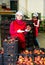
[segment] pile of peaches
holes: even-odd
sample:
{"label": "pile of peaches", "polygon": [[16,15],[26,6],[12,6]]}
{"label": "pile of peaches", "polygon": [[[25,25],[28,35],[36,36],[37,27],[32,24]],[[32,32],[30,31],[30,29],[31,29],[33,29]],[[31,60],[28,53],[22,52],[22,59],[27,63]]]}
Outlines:
{"label": "pile of peaches", "polygon": [[28,55],[22,56],[21,54],[18,58],[17,65],[34,65],[33,62],[33,60],[31,56],[26,56]]}
{"label": "pile of peaches", "polygon": [[40,55],[41,54],[45,54],[45,49],[44,48],[40,49],[42,48],[38,49],[38,47],[36,50],[36,48],[33,50],[27,50],[27,49],[21,52],[21,54],[36,54]]}
{"label": "pile of peaches", "polygon": [[17,37],[14,38],[8,37],[4,39],[3,42],[9,43],[8,44],[16,42],[14,41],[17,40]]}
{"label": "pile of peaches", "polygon": [[37,65],[45,65],[45,55],[44,57],[42,56],[35,56],[34,59],[34,64]]}
{"label": "pile of peaches", "polygon": [[36,49],[36,48],[32,50],[26,50],[22,51],[18,57],[17,61],[17,65],[45,65],[45,50],[43,49]]}
{"label": "pile of peaches", "polygon": [[45,49],[43,48],[37,49],[39,48],[35,49],[34,48],[33,54],[39,54],[37,55],[44,54],[45,54]]}

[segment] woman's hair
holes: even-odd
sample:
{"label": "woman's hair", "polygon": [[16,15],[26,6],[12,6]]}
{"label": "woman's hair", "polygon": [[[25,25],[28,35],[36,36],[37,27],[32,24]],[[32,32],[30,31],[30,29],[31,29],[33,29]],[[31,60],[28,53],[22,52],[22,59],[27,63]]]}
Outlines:
{"label": "woman's hair", "polygon": [[37,17],[33,16],[32,18],[37,18],[38,20],[38,15]]}

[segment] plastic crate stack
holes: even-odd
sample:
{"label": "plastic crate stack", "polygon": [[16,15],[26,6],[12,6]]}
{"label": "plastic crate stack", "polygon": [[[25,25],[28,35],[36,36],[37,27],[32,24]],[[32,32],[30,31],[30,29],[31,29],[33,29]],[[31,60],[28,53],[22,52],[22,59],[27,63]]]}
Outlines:
{"label": "plastic crate stack", "polygon": [[0,65],[2,65],[2,54],[0,54]]}
{"label": "plastic crate stack", "polygon": [[5,42],[3,43],[4,53],[5,54],[9,54],[7,55],[13,54],[17,54],[18,52],[18,44],[16,39],[15,42],[14,42],[10,44],[9,44]]}
{"label": "plastic crate stack", "polygon": [[4,50],[3,59],[4,65],[16,65],[17,56],[18,52],[18,40],[13,40],[15,39],[11,40],[13,39],[6,40],[6,38],[4,42],[3,41],[3,46]]}
{"label": "plastic crate stack", "polygon": [[[9,35],[9,31],[10,21],[7,19],[3,20],[2,18],[1,23],[1,39],[2,37],[1,41],[3,42],[4,38],[5,38]],[[3,34],[3,35],[2,36],[2,34]]]}
{"label": "plastic crate stack", "polygon": [[4,55],[3,58],[3,64],[6,65],[16,65],[17,57],[17,55],[13,56],[14,55],[9,56],[11,55]]}

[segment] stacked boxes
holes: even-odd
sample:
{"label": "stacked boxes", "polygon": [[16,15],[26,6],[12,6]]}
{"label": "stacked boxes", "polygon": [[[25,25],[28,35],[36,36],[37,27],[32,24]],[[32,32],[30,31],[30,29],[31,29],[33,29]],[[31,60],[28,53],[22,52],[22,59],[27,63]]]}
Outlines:
{"label": "stacked boxes", "polygon": [[8,55],[13,54],[17,54],[18,52],[18,43],[16,39],[15,42],[11,43],[4,42],[3,45],[4,50],[4,54],[7,53]]}
{"label": "stacked boxes", "polygon": [[14,40],[14,38],[12,42],[12,39],[5,41],[3,43],[4,52],[3,57],[4,62],[3,60],[4,64],[5,65],[16,65],[17,56],[18,52],[18,40]]}
{"label": "stacked boxes", "polygon": [[6,55],[5,53],[4,58],[4,65],[16,65],[17,55],[13,56],[14,55],[9,56],[11,55]]}

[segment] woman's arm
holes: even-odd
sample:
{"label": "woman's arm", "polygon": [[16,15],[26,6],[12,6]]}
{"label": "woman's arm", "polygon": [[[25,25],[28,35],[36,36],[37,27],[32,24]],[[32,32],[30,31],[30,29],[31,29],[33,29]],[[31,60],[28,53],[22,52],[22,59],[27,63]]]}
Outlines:
{"label": "woman's arm", "polygon": [[34,22],[34,26],[39,27],[39,21],[41,20],[38,20],[36,25]]}
{"label": "woman's arm", "polygon": [[10,25],[10,34],[15,34],[17,32],[15,31],[14,30],[13,20]]}

